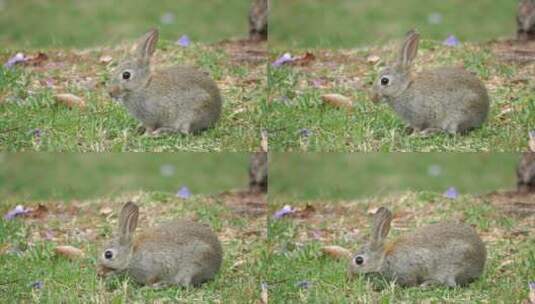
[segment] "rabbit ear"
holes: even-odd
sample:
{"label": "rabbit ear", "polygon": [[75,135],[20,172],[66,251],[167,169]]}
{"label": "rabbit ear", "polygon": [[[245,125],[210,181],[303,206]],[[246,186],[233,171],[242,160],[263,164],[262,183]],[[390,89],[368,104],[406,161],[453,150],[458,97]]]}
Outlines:
{"label": "rabbit ear", "polygon": [[388,234],[390,229],[390,224],[393,217],[391,212],[385,207],[380,207],[374,216],[374,220],[372,234],[372,240],[371,240],[374,245],[382,245],[384,242],[384,240]]}
{"label": "rabbit ear", "polygon": [[419,42],[419,34],[414,30],[410,30],[407,34],[403,45],[401,51],[399,61],[401,67],[405,68],[409,68],[412,62],[417,54]]}
{"label": "rabbit ear", "polygon": [[119,240],[120,244],[127,245],[131,243],[134,232],[137,226],[138,217],[139,213],[139,207],[132,202],[127,202],[123,207],[120,213],[119,218]]}
{"label": "rabbit ear", "polygon": [[152,55],[155,51],[159,36],[159,33],[157,29],[152,29],[148,32],[140,39],[136,49],[137,55],[142,62],[148,64]]}

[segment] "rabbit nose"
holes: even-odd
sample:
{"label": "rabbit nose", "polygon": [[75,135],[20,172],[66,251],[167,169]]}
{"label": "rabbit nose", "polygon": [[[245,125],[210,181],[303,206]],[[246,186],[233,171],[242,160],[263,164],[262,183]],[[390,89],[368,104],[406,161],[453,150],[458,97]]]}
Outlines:
{"label": "rabbit nose", "polygon": [[108,92],[109,96],[113,98],[118,96],[119,92],[119,87],[115,85],[113,85],[108,88]]}
{"label": "rabbit nose", "polygon": [[371,91],[369,93],[369,98],[370,98],[372,102],[377,103],[380,101],[380,97],[378,93]]}
{"label": "rabbit nose", "polygon": [[108,268],[102,265],[98,265],[100,266],[97,266],[97,275],[100,277],[106,277],[109,273],[111,269]]}

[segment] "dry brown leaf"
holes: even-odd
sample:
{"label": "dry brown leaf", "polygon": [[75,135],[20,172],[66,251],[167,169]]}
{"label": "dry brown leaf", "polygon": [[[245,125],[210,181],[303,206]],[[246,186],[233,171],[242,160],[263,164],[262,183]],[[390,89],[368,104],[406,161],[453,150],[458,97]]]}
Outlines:
{"label": "dry brown leaf", "polygon": [[27,215],[33,218],[44,218],[48,213],[48,208],[45,206],[41,204],[40,203],[36,209],[32,208]]}
{"label": "dry brown leaf", "polygon": [[266,283],[262,283],[261,286],[261,296],[260,294],[261,299],[261,303],[266,304],[268,304],[268,287]]}
{"label": "dry brown leaf", "polygon": [[71,246],[66,245],[64,246],[57,246],[55,249],[56,254],[64,256],[72,260],[74,260],[83,257],[84,254],[82,250],[78,248]]}
{"label": "dry brown leaf", "polygon": [[112,213],[113,211],[113,209],[109,207],[102,207],[99,212],[100,212],[101,215],[108,215]]}
{"label": "dry brown leaf", "polygon": [[107,63],[111,62],[113,58],[111,56],[107,55],[104,55],[99,58],[99,62],[103,63]]}
{"label": "dry brown leaf", "polygon": [[351,257],[351,251],[347,249],[340,246],[333,245],[331,246],[325,246],[320,249],[323,253],[335,258],[340,259],[345,259]]}
{"label": "dry brown leaf", "polygon": [[352,107],[352,100],[349,98],[340,94],[325,94],[321,96],[321,97],[324,102],[335,107],[342,108],[351,109]]}
{"label": "dry brown leaf", "polygon": [[262,130],[261,133],[261,146],[262,152],[268,152],[268,134],[267,130]]}
{"label": "dry brown leaf", "polygon": [[85,101],[81,98],[75,95],[69,93],[66,93],[62,94],[57,94],[54,96],[58,104],[61,104],[66,106],[69,108],[77,107],[80,108],[85,108]]}
{"label": "dry brown leaf", "polygon": [[369,55],[366,59],[367,62],[370,63],[374,64],[378,62],[380,59],[380,57],[376,55]]}

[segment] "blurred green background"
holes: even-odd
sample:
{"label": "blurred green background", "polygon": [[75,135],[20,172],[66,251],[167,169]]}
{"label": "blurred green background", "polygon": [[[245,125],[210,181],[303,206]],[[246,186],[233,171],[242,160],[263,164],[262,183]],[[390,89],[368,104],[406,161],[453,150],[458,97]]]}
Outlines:
{"label": "blurred green background", "polygon": [[182,34],[187,34],[193,41],[212,42],[235,37],[246,37],[248,33],[247,15],[250,4],[250,0],[159,0],[155,1],[145,0],[0,0],[0,45],[5,48],[38,47],[72,47],[111,46],[122,41],[140,36],[151,27],[160,27],[161,38],[176,41]]}
{"label": "blurred green background", "polygon": [[238,188],[246,188],[248,184],[248,153],[50,153],[39,152],[35,153],[0,153],[0,204],[8,200],[25,200],[80,199],[119,195],[126,191],[142,190],[147,191],[162,191],[174,193],[183,186],[187,186],[193,194],[210,194]]}
{"label": "blurred green background", "polygon": [[512,153],[304,153],[270,153],[269,198],[273,201],[286,200],[351,199],[386,195],[405,190],[443,192],[450,187],[455,187],[461,194],[466,193],[474,194],[497,190],[514,188],[516,180],[516,165],[521,155]]}
{"label": "blurred green background", "polygon": [[400,39],[410,28],[417,28],[426,39],[443,40],[452,33],[462,41],[484,41],[494,38],[506,36],[513,36],[516,30],[516,10],[517,0],[409,0],[272,0],[270,19],[270,45],[283,48],[298,47],[353,47],[385,43],[391,39]]}

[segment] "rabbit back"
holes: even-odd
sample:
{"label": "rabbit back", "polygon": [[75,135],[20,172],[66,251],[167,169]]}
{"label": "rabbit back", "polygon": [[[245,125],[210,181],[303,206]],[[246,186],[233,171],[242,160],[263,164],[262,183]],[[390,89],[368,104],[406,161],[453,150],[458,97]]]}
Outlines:
{"label": "rabbit back", "polygon": [[443,284],[453,287],[466,284],[478,278],[482,274],[486,258],[486,248],[477,234],[469,225],[452,222],[443,222],[422,227],[410,234],[401,237],[385,245],[385,261],[383,273],[387,278],[394,279],[402,286],[413,286],[430,283]]}
{"label": "rabbit back", "polygon": [[221,265],[223,253],[221,245],[216,235],[207,227],[201,224],[185,220],[177,220],[159,226],[139,234],[134,240],[132,259],[127,271],[137,282],[144,284],[166,283],[186,286],[199,284],[214,277]]}
{"label": "rabbit back", "polygon": [[408,88],[397,97],[391,100],[390,104],[399,115],[414,128],[418,130],[424,130],[430,128],[441,129],[451,133],[463,132],[470,129],[478,127],[486,120],[489,109],[489,98],[485,87],[479,79],[464,69],[458,68],[439,68],[423,71],[413,76]]}
{"label": "rabbit back", "polygon": [[219,119],[222,106],[222,99],[216,83],[206,74],[192,67],[184,66],[176,66],[152,72],[151,78],[146,87],[131,94],[127,105],[131,113],[151,129],[167,128],[180,130],[183,125],[188,127],[187,133],[199,131],[211,127]]}

